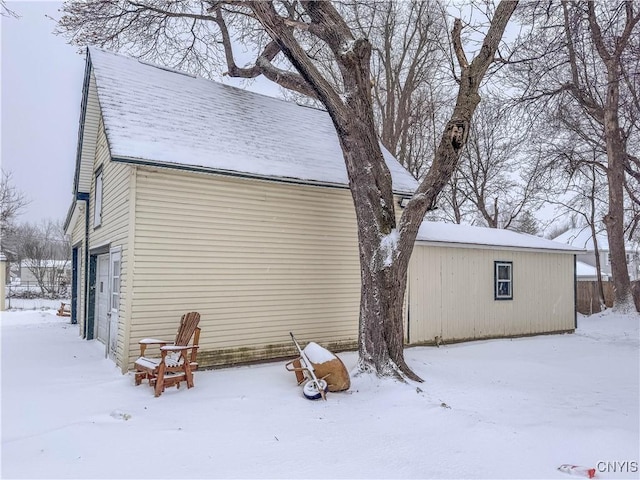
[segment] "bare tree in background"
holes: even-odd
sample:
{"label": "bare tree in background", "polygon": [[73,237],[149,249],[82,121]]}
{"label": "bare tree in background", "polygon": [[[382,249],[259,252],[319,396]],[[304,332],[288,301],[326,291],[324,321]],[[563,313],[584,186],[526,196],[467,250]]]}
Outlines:
{"label": "bare tree in background", "polygon": [[5,0],[1,0],[0,3],[0,16],[7,17],[19,18],[20,17],[15,11],[11,9],[7,6],[7,2]]}
{"label": "bare tree in background", "polygon": [[594,250],[599,299],[602,310],[606,308],[602,272],[600,249],[597,235],[602,231],[602,224],[600,220],[606,211],[606,173],[594,162],[587,166],[587,162],[582,162],[581,167],[575,170],[568,179],[566,185],[555,195],[555,199],[550,199],[550,203],[559,206],[563,212],[570,214],[577,221],[573,222],[581,228],[588,229],[591,235]]}
{"label": "bare tree in background", "polygon": [[[519,115],[508,106],[506,101],[498,98],[491,98],[479,106],[462,159],[450,188],[451,204],[459,217],[475,218],[480,217],[480,222],[491,228],[513,229],[524,212],[539,209],[543,201],[540,195],[544,181],[545,165],[541,156],[527,152],[526,145],[530,133]],[[464,204],[467,208],[459,208]]]}
{"label": "bare tree in background", "polygon": [[71,250],[69,240],[64,233],[62,222],[49,220],[38,224],[31,224],[27,223],[19,226],[14,234],[17,251],[21,265],[27,268],[36,279],[42,295],[55,298],[63,293],[69,281],[66,275],[70,265],[70,258]]}
{"label": "bare tree in background", "polygon": [[[609,241],[614,288],[614,309],[624,312],[634,311],[625,253],[625,197],[638,202],[637,187],[640,176],[640,161],[630,148],[638,143],[639,78],[637,74],[640,55],[640,7],[634,1],[572,2],[566,0],[559,3],[543,2],[528,5],[521,12],[520,21],[531,26],[530,34],[520,45],[516,55],[509,59],[515,72],[508,78],[521,88],[523,101],[535,102],[535,108],[549,110],[573,119],[564,125],[589,126],[580,130],[580,142],[601,144],[605,152],[608,199],[604,220]],[[574,117],[578,111],[580,118]]]}
{"label": "bare tree in background", "polygon": [[4,240],[9,232],[12,228],[17,217],[28,203],[27,197],[13,185],[10,172],[2,170],[0,181],[0,238]]}
{"label": "bare tree in background", "polygon": [[[197,4],[177,1],[144,2],[105,0],[100,2],[67,1],[59,26],[78,44],[88,43],[137,51],[141,56],[162,57],[174,66],[204,63],[203,55],[222,46],[224,63],[230,76],[252,78],[262,75],[284,87],[315,98],[324,105],[334,124],[343,153],[357,220],[361,274],[361,293],[359,335],[359,369],[383,375],[398,375],[420,380],[405,362],[403,352],[403,303],[409,261],[418,229],[426,212],[435,207],[436,198],[454,171],[467,138],[473,114],[480,101],[478,90],[488,68],[493,62],[505,28],[518,2],[503,1],[496,8],[479,52],[472,61],[468,60],[462,45],[462,21],[456,20],[452,33],[453,46],[459,66],[459,87],[452,115],[441,135],[431,167],[397,223],[391,177],[378,141],[373,108],[371,69],[372,45],[366,37],[354,33],[331,2],[325,1],[271,2],[205,2]],[[237,67],[231,38],[237,31],[244,41],[258,39],[251,49],[258,53],[254,64]],[[331,75],[313,59],[319,50],[332,59],[336,75]],[[219,52],[206,59],[210,64],[221,57]]]}
{"label": "bare tree in background", "polygon": [[435,212],[431,218],[459,223],[463,222],[497,228],[511,229],[534,234],[539,233],[540,227],[532,212],[538,210],[544,203],[544,191],[548,181],[548,161],[531,140],[532,131],[521,111],[508,104],[507,100],[494,95],[488,95],[478,108],[461,161],[441,197],[442,208]]}
{"label": "bare tree in background", "polygon": [[366,34],[373,46],[372,65],[374,110],[379,137],[384,146],[418,179],[422,177],[435,153],[441,129],[446,121],[441,115],[441,111],[452,104],[455,83],[450,75],[446,77],[443,68],[447,60],[445,54],[448,49],[445,15],[441,4],[432,0],[405,2],[357,2],[351,4],[351,13],[358,30]]}
{"label": "bare tree in background", "polygon": [[[456,84],[450,71],[446,70],[448,61],[446,54],[450,48],[447,32],[446,13],[442,4],[435,0],[417,0],[398,2],[375,0],[348,0],[337,3],[336,7],[354,34],[368,39],[372,46],[371,70],[374,117],[380,141],[416,179],[422,178],[435,154],[441,130],[445,125],[455,99]],[[340,73],[336,68],[332,55],[320,49],[314,49],[314,58],[322,69],[338,84]],[[317,100],[292,92],[283,95],[299,103],[320,106]]]}
{"label": "bare tree in background", "polygon": [[470,213],[474,208],[463,190],[462,186],[464,181],[461,173],[460,165],[453,173],[449,182],[443,189],[440,196],[438,209],[427,214],[430,220],[434,220],[447,221],[459,224],[466,220]]}

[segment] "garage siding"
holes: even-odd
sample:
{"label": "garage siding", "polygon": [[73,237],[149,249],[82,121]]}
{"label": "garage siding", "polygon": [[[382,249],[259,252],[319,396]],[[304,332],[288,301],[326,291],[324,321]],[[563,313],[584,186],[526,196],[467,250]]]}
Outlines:
{"label": "garage siding", "polygon": [[[135,180],[135,168],[111,161],[107,137],[102,120],[99,121],[98,138],[90,195],[89,230],[89,243],[92,249],[99,247],[121,247],[121,287],[119,317],[117,349],[117,364],[123,369],[127,368],[127,359],[124,352],[128,350],[128,339],[126,335],[127,329],[125,323],[128,315],[127,308],[127,288],[131,273],[130,269],[129,229],[130,222],[129,211],[130,191]],[[101,225],[94,227],[95,191],[95,172],[102,166],[103,188],[103,200]]]}
{"label": "garage siding", "polygon": [[[415,247],[409,270],[409,344],[434,343],[436,335],[444,341],[524,335],[572,330],[574,326],[574,314],[573,255],[564,253],[550,253],[489,248],[472,248],[448,247],[419,244]],[[494,261],[513,261],[513,300],[494,301]]]}
{"label": "garage siding", "polygon": [[137,340],[148,336],[173,338],[181,314],[193,310],[202,313],[199,363],[206,365],[246,361],[292,353],[289,330],[305,341],[312,340],[334,346],[356,346],[360,291],[359,263],[355,215],[349,190],[294,185],[216,175],[139,167],[136,188],[135,267],[134,302],[132,312],[130,362],[137,354]]}
{"label": "garage siding", "polygon": [[71,233],[71,245],[78,248],[78,259],[81,268],[77,272],[80,277],[79,286],[79,290],[77,293],[77,319],[80,335],[84,333],[85,311],[85,268],[84,270],[86,256],[85,249],[85,216],[86,202],[80,202],[74,208],[81,209]]}

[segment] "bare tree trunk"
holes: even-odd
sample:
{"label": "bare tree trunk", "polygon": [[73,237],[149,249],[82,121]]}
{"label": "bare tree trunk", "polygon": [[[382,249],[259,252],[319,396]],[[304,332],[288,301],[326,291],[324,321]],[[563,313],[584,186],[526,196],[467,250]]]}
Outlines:
{"label": "bare tree trunk", "polygon": [[595,218],[596,208],[595,204],[596,186],[596,177],[595,166],[591,166],[591,170],[592,174],[591,193],[589,197],[590,203],[590,215],[588,223],[590,228],[593,242],[595,259],[596,273],[597,282],[599,299],[600,299],[601,310],[606,309],[606,301],[604,293],[600,257],[600,252],[596,234],[596,227],[595,229],[596,222]]}
{"label": "bare tree trunk", "polygon": [[595,225],[593,221],[588,225],[590,226],[593,242],[596,268],[597,284],[599,300],[600,305],[602,309],[606,308],[606,301],[604,291],[601,268],[600,255],[600,251],[596,235]]}
{"label": "bare tree trunk", "polygon": [[[523,66],[519,71],[524,74],[528,84],[524,90],[536,94],[525,96],[529,100],[543,101],[547,106],[547,99],[569,95],[573,105],[580,107],[581,115],[560,120],[575,137],[572,141],[578,145],[567,144],[571,152],[578,152],[581,146],[606,150],[606,164],[594,158],[594,162],[606,171],[608,186],[608,210],[603,219],[610,246],[612,272],[615,293],[614,310],[632,311],[629,274],[625,257],[624,232],[624,216],[625,162],[629,162],[632,156],[626,148],[633,149],[633,143],[626,144],[634,130],[638,109],[637,96],[630,72],[637,70],[638,52],[637,43],[640,14],[636,2],[629,0],[614,2],[584,2],[561,0],[559,6],[553,2],[541,3],[531,2],[535,20],[529,24],[534,35],[521,42]],[[548,34],[561,27],[565,43],[561,49],[547,49],[555,34]],[[563,118],[571,109],[568,104],[557,111]],[[627,173],[633,177],[633,170],[628,164]],[[535,25],[540,20],[544,25]]]}
{"label": "bare tree trunk", "polygon": [[479,86],[492,62],[505,28],[518,3],[513,1],[503,1],[498,6],[480,51],[470,64],[467,60],[461,42],[462,22],[457,18],[452,34],[456,56],[461,69],[458,94],[454,111],[443,133],[433,162],[424,180],[404,210],[397,229],[391,177],[381,152],[376,133],[372,105],[370,71],[371,44],[365,39],[354,39],[348,27],[328,2],[303,2],[304,8],[314,24],[325,27],[316,31],[333,51],[341,71],[345,93],[342,97],[336,94],[308,60],[307,56],[268,3],[252,2],[251,7],[257,18],[327,108],[336,129],[344,156],[357,218],[362,285],[359,327],[359,366],[362,371],[373,370],[380,375],[402,375],[415,380],[421,380],[406,364],[403,354],[404,330],[402,308],[407,280],[407,270],[418,229],[426,212],[435,206],[436,199],[455,171],[462,149],[466,142],[473,114],[480,101]]}
{"label": "bare tree trunk", "polygon": [[606,67],[608,81],[603,114],[603,123],[608,161],[607,172],[609,200],[609,210],[603,219],[607,230],[614,288],[614,310],[628,313],[635,311],[626,259],[626,251],[624,239],[624,203],[625,163],[627,159],[625,144],[619,122],[621,65],[622,52],[629,40],[636,25],[640,20],[640,13],[634,16],[632,2],[625,2],[626,20],[624,31],[616,40],[612,53],[608,51],[603,39],[601,30],[597,20],[593,3],[588,3],[588,17],[591,36],[597,51]]}
{"label": "bare tree trunk", "polygon": [[[617,82],[609,80],[609,84],[604,126],[607,150],[608,164],[607,170],[609,202],[609,209],[603,220],[607,230],[614,290],[614,310],[631,313],[635,308],[632,296],[630,279],[626,259],[626,249],[624,239],[624,166],[626,157],[621,139],[617,115]],[[613,76],[611,71],[609,77]]]}

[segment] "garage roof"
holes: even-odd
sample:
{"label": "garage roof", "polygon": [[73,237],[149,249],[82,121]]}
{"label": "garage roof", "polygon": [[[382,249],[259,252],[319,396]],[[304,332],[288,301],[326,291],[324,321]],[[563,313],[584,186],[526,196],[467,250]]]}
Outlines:
{"label": "garage roof", "polygon": [[416,241],[418,242],[440,244],[453,244],[488,247],[499,247],[524,249],[547,250],[562,252],[579,253],[585,251],[583,249],[535,236],[516,232],[509,230],[439,222],[426,221],[420,226]]}

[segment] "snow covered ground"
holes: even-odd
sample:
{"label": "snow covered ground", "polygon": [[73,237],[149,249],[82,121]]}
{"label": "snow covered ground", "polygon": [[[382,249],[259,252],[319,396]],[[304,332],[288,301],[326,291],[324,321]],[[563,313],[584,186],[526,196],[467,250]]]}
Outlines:
{"label": "snow covered ground", "polygon": [[37,310],[58,309],[63,302],[70,306],[70,299],[51,299],[37,298],[33,299],[13,298],[6,298],[6,306],[8,310]]}
{"label": "snow covered ground", "polygon": [[[2,478],[544,478],[571,478],[555,469],[564,462],[587,466],[618,471],[598,472],[597,478],[639,478],[639,317],[607,314],[579,318],[577,334],[476,342],[405,350],[408,362],[426,381],[422,384],[407,384],[365,376],[352,379],[352,389],[345,393],[329,393],[327,402],[306,400],[282,362],[196,372],[196,389],[169,389],[157,399],[146,384],[135,388],[131,375],[122,375],[105,357],[102,344],[79,340],[77,327],[68,324],[69,319],[56,317],[53,310],[2,312]],[[349,369],[355,365],[355,353],[339,354]]]}

